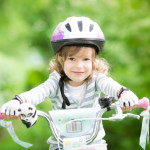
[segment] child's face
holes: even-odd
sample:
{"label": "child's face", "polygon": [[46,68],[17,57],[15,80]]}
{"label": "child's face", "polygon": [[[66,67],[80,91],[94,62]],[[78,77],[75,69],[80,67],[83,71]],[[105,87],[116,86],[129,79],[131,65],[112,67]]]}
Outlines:
{"label": "child's face", "polygon": [[65,61],[64,64],[64,70],[65,74],[73,81],[69,81],[69,84],[73,86],[79,86],[83,84],[85,80],[92,72],[92,51],[93,49],[89,47],[84,47],[82,48],[81,48],[79,52],[76,54],[72,56],[68,56]]}

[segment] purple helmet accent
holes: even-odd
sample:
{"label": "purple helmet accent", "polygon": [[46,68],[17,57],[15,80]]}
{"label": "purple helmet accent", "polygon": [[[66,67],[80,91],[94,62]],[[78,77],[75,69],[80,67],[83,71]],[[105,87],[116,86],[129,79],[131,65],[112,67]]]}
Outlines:
{"label": "purple helmet accent", "polygon": [[61,27],[62,23],[58,24],[58,25],[55,30],[52,36],[51,41],[62,40],[64,36],[64,31],[61,31]]}
{"label": "purple helmet accent", "polygon": [[90,45],[95,47],[97,54],[101,51],[103,50],[105,39],[104,35],[101,29],[97,23],[86,17],[69,17],[63,22],[59,23],[55,30],[54,31],[51,40],[52,47],[55,53],[57,53],[63,46],[72,45]]}

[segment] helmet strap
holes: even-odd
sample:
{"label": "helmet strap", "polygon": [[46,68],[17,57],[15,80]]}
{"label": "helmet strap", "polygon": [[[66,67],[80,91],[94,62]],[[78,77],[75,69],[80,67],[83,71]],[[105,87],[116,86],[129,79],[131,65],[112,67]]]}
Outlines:
{"label": "helmet strap", "polygon": [[66,77],[70,80],[72,79],[69,79],[66,75],[62,77],[61,77],[59,81],[59,85],[62,97],[63,98],[62,109],[66,109],[66,105],[69,106],[70,106],[70,103],[67,97],[65,96],[64,91],[64,80]]}

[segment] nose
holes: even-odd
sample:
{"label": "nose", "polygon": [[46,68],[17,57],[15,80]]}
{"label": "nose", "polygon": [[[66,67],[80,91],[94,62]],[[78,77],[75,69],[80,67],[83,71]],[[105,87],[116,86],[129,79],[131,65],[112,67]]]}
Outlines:
{"label": "nose", "polygon": [[76,61],[76,64],[75,64],[77,68],[82,68],[83,66],[83,62],[80,60]]}

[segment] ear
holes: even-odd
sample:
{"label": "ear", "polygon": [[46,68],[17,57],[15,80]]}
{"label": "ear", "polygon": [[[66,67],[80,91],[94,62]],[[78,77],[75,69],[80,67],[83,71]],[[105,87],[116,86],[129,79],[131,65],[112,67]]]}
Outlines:
{"label": "ear", "polygon": [[33,108],[31,107],[27,108],[30,110],[33,110]]}
{"label": "ear", "polygon": [[31,117],[34,118],[36,114],[36,109],[35,112],[33,116]]}
{"label": "ear", "polygon": [[18,111],[21,112],[21,109],[19,107]]}

